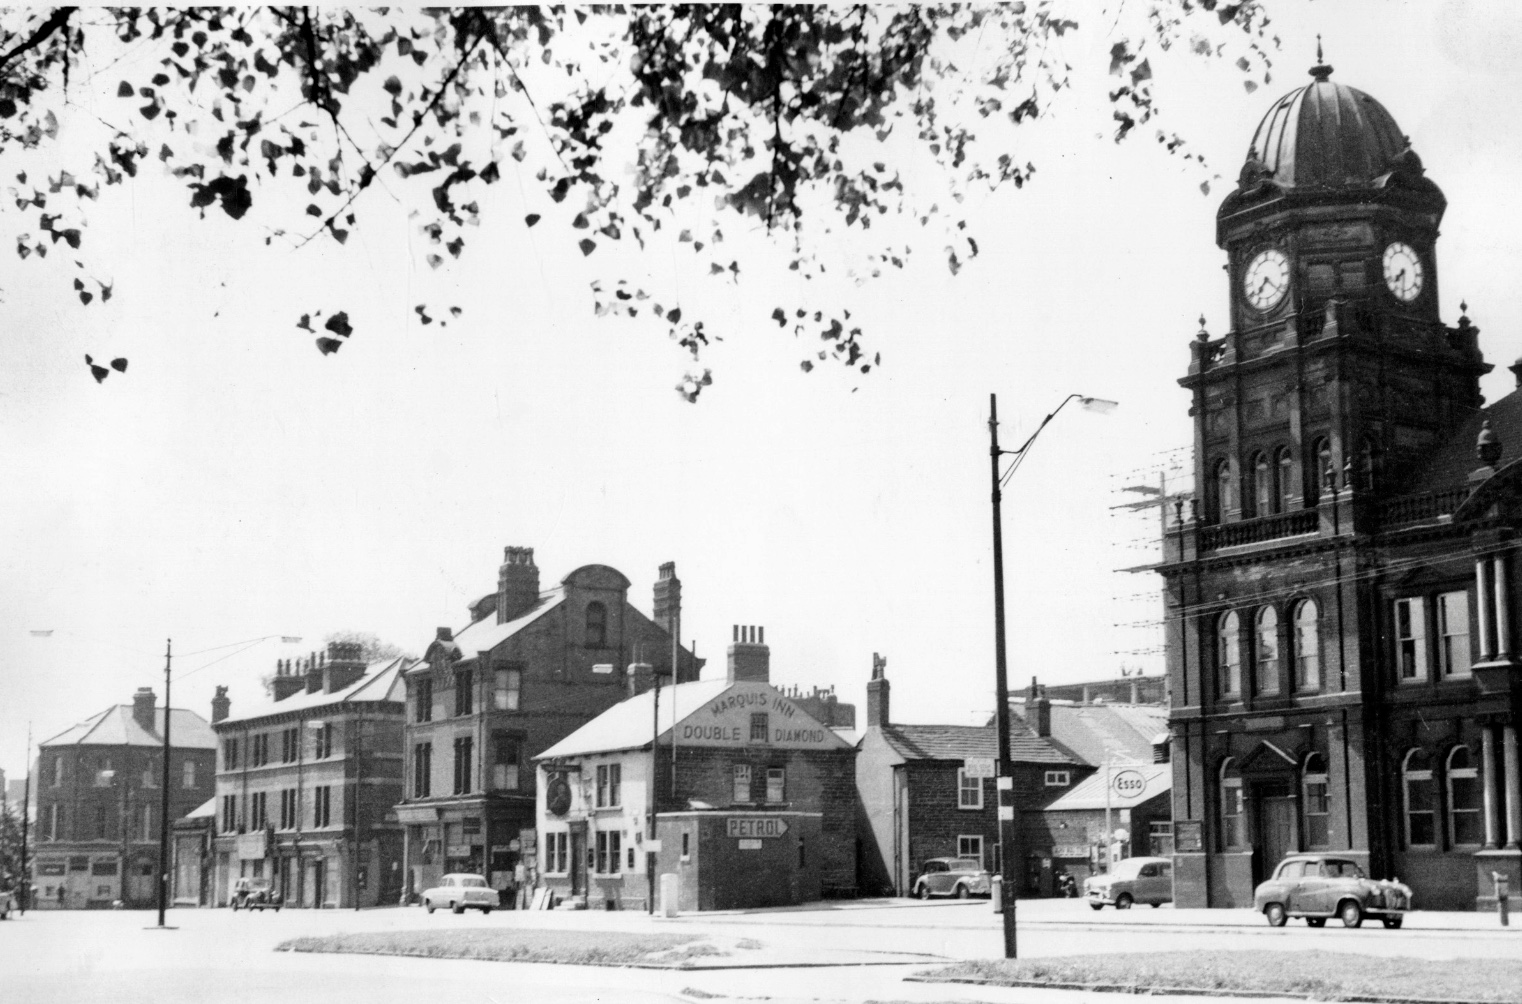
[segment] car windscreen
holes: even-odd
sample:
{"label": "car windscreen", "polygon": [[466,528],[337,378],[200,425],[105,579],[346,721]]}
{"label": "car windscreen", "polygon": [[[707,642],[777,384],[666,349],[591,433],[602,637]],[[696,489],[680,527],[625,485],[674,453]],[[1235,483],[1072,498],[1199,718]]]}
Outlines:
{"label": "car windscreen", "polygon": [[974,859],[959,859],[950,863],[952,870],[961,871],[978,871],[982,870],[981,862]]}
{"label": "car windscreen", "polygon": [[467,887],[485,887],[486,885],[484,878],[477,876],[466,876],[459,881],[461,885]]}
{"label": "car windscreen", "polygon": [[1364,874],[1355,862],[1346,860],[1324,860],[1322,864],[1322,875],[1329,877],[1363,878]]}

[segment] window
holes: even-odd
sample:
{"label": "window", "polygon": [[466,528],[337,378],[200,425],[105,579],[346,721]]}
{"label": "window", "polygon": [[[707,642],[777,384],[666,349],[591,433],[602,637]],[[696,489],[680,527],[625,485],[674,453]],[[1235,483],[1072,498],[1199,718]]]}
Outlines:
{"label": "window", "polygon": [[426,742],[414,745],[413,758],[413,798],[425,798],[431,795],[431,757],[432,743]]}
{"label": "window", "polygon": [[494,790],[517,790],[520,785],[519,761],[520,757],[520,745],[517,737],[503,732],[493,733],[492,786]]}
{"label": "window", "polygon": [[733,768],[733,801],[738,803],[751,802],[751,766],[746,764],[736,764]]}
{"label": "window", "polygon": [[154,818],[156,814],[155,807],[146,805],[141,808],[139,819],[139,834],[138,839],[142,841],[149,841],[155,839],[156,835],[154,831]]}
{"label": "window", "polygon": [[299,726],[286,729],[281,731],[281,763],[287,763],[295,762],[298,758],[300,734]]}
{"label": "window", "polygon": [[145,788],[158,788],[161,772],[161,762],[158,756],[150,756],[147,760],[141,776],[141,786]]}
{"label": "window", "polygon": [[105,788],[112,785],[114,775],[110,758],[103,757],[98,759],[93,783],[95,787]]}
{"label": "window", "polygon": [[1217,462],[1214,469],[1213,490],[1214,517],[1218,522],[1224,519],[1228,510],[1233,507],[1231,467],[1229,461],[1222,459]]}
{"label": "window", "polygon": [[233,794],[223,795],[222,804],[222,810],[221,831],[225,833],[232,833],[238,830],[236,812],[237,796]]}
{"label": "window", "polygon": [[1272,514],[1274,495],[1271,466],[1267,455],[1259,451],[1252,459],[1251,466],[1253,482],[1252,487],[1253,516],[1261,517]]}
{"label": "window", "polygon": [[280,793],[280,818],[279,829],[284,830],[299,829],[299,812],[296,789],[283,789]]}
{"label": "window", "polygon": [[1307,458],[1307,465],[1304,475],[1305,496],[1308,504],[1318,503],[1327,492],[1326,482],[1331,470],[1331,449],[1328,440],[1324,438],[1318,438],[1313,443]]}
{"label": "window", "polygon": [[621,833],[617,831],[598,831],[596,835],[596,849],[595,870],[599,873],[619,873],[621,869]]}
{"label": "window", "polygon": [[1063,787],[1067,786],[1071,783],[1070,776],[1070,772],[1065,770],[1048,770],[1045,773],[1044,785],[1051,787]]}
{"label": "window", "polygon": [[1434,782],[1430,755],[1422,749],[1413,749],[1407,754],[1403,766],[1403,779],[1405,792],[1406,832],[1408,846],[1430,848],[1436,846],[1436,803]]}
{"label": "window", "polygon": [[958,785],[958,808],[963,809],[981,809],[983,805],[983,778],[969,776],[965,768],[959,768],[957,773]]}
{"label": "window", "polygon": [[192,789],[196,787],[197,771],[197,765],[195,761],[187,760],[182,763],[182,788],[187,789]]}
{"label": "window", "polygon": [[957,839],[957,857],[976,860],[981,864],[983,859],[983,837],[979,835],[959,835]]}
{"label": "window", "polygon": [[56,755],[53,760],[52,787],[58,787],[62,786],[65,772],[64,759],[61,755]]}
{"label": "window", "polygon": [[1222,821],[1222,841],[1223,849],[1232,849],[1245,847],[1244,812],[1244,794],[1240,774],[1233,759],[1227,759],[1221,767]]}
{"label": "window", "polygon": [[95,820],[94,839],[102,840],[110,837],[107,827],[107,814],[105,805],[96,805]]}
{"label": "window", "polygon": [[567,872],[569,864],[568,845],[568,832],[550,832],[545,835],[544,869],[547,874],[562,874]]}
{"label": "window", "polygon": [[521,695],[521,670],[516,668],[499,668],[494,671],[494,709],[501,711],[519,711]]}
{"label": "window", "polygon": [[690,858],[690,832],[684,830],[681,835],[681,857],[685,860]]}
{"label": "window", "polygon": [[781,803],[785,801],[785,769],[780,767],[771,767],[766,770],[766,802],[771,803]]}
{"label": "window", "polygon": [[468,794],[472,789],[471,783],[473,750],[473,736],[455,737],[453,747],[454,756],[453,771],[453,794]]}
{"label": "window", "polygon": [[48,807],[48,818],[49,822],[48,831],[48,841],[56,841],[60,838],[61,824],[61,815],[60,806],[56,803]]}
{"label": "window", "polygon": [[264,829],[269,820],[267,809],[267,792],[255,792],[250,797],[250,810],[249,829],[254,830]]}
{"label": "window", "polygon": [[598,765],[596,772],[596,808],[613,808],[621,805],[621,764],[616,764]]}
{"label": "window", "polygon": [[750,717],[750,742],[767,742],[769,728],[769,717],[767,713],[752,713]]}
{"label": "window", "polygon": [[1469,637],[1468,591],[1456,591],[1437,595],[1438,643],[1439,670],[1441,678],[1462,677],[1470,675],[1471,651]]}
{"label": "window", "polygon": [[1448,757],[1446,774],[1449,811],[1449,843],[1455,847],[1479,846],[1483,840],[1481,809],[1481,790],[1477,771],[1469,749],[1461,744],[1451,750]]}
{"label": "window", "polygon": [[1295,606],[1293,620],[1295,688],[1300,691],[1314,691],[1320,689],[1320,657],[1319,608],[1313,599],[1304,599]]}
{"label": "window", "polygon": [[314,788],[314,811],[313,827],[318,828],[325,828],[331,825],[331,799],[332,791],[331,786],[320,786]]}
{"label": "window", "polygon": [[433,716],[433,680],[427,676],[416,679],[414,687],[414,721],[419,723],[431,721]]}
{"label": "window", "polygon": [[1360,464],[1361,488],[1365,491],[1372,491],[1375,486],[1376,475],[1379,463],[1379,452],[1372,439],[1364,438],[1360,452]]}
{"label": "window", "polygon": [[223,755],[223,770],[235,770],[239,765],[239,740],[235,737],[228,737],[224,740]]}
{"label": "window", "polygon": [[471,670],[456,670],[454,676],[455,716],[465,716],[473,713],[473,674]]}
{"label": "window", "polygon": [[333,755],[333,741],[334,731],[331,722],[324,722],[315,730],[314,739],[314,759],[327,759]]}
{"label": "window", "polygon": [[1282,448],[1277,452],[1276,465],[1277,511],[1282,512],[1287,512],[1291,510],[1293,502],[1293,459],[1291,451],[1287,448]]}
{"label": "window", "polygon": [[251,736],[250,767],[264,767],[269,761],[269,736],[266,732]]}
{"label": "window", "polygon": [[598,601],[589,602],[586,608],[584,646],[590,648],[606,648],[607,616],[607,610],[605,605]]}
{"label": "window", "polygon": [[1277,611],[1271,604],[1260,608],[1256,621],[1256,633],[1255,656],[1256,662],[1255,685],[1257,694],[1270,695],[1279,693],[1279,648]]}
{"label": "window", "polygon": [[627,859],[626,866],[628,870],[634,870],[636,862],[635,859],[635,849],[633,846],[629,846],[626,851],[627,855]]}
{"label": "window", "polygon": [[1325,761],[1321,754],[1312,752],[1305,760],[1303,782],[1303,800],[1307,847],[1312,848],[1325,848],[1329,842],[1329,819],[1330,815],[1328,778]]}
{"label": "window", "polygon": [[1241,681],[1239,620],[1235,611],[1228,611],[1219,618],[1217,626],[1217,666],[1219,677],[1220,694],[1224,697],[1241,695]]}
{"label": "window", "polygon": [[1402,598],[1395,602],[1395,621],[1399,682],[1414,682],[1426,680],[1427,675],[1427,660],[1425,613],[1423,597]]}

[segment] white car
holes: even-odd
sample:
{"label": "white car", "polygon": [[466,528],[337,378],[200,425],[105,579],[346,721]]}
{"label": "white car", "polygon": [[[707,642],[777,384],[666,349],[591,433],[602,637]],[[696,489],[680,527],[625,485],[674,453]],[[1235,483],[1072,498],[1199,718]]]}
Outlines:
{"label": "white car", "polygon": [[1116,861],[1111,872],[1087,878],[1084,883],[1084,896],[1093,910],[1100,910],[1105,904],[1112,904],[1118,911],[1128,909],[1134,904],[1146,903],[1155,908],[1162,904],[1172,902],[1172,861],[1166,858],[1139,857]]}
{"label": "white car", "polygon": [[488,886],[484,878],[477,874],[455,873],[444,875],[440,886],[422,892],[422,902],[428,913],[433,913],[439,906],[446,906],[458,915],[466,909],[480,909],[483,914],[489,914],[499,903],[499,894],[496,890]]}

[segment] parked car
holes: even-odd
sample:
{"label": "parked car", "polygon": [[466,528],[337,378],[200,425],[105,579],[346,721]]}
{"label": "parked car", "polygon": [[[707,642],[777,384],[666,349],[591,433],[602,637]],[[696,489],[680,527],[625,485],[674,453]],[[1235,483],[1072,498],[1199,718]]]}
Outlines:
{"label": "parked car", "polygon": [[1401,928],[1406,910],[1411,909],[1412,889],[1398,881],[1369,879],[1355,861],[1334,855],[1301,854],[1287,857],[1279,863],[1272,877],[1255,889],[1254,908],[1262,913],[1273,927],[1283,927],[1289,917],[1303,917],[1310,927],[1322,927],[1330,917],[1338,917],[1346,928],[1360,927],[1366,917],[1377,917],[1390,929]]}
{"label": "parked car", "polygon": [[1084,882],[1084,896],[1092,910],[1101,910],[1106,903],[1120,910],[1129,909],[1133,904],[1144,903],[1156,907],[1173,901],[1172,862],[1168,858],[1148,857],[1134,857],[1115,862],[1109,872],[1087,878]]}
{"label": "parked car", "polygon": [[475,874],[453,873],[444,875],[439,886],[427,890],[422,893],[422,902],[428,913],[432,913],[440,906],[446,906],[456,914],[462,914],[466,908],[479,909],[488,915],[499,902],[499,894],[496,890],[488,886],[484,878]]}
{"label": "parked car", "polygon": [[239,877],[234,884],[230,905],[233,910],[243,909],[254,910],[272,909],[278,912],[283,904],[283,898],[267,878],[257,878]]}
{"label": "parked car", "polygon": [[911,894],[920,899],[928,899],[934,896],[946,896],[964,899],[972,895],[989,896],[992,890],[990,874],[977,859],[965,858],[934,858],[926,861],[922,872],[916,880]]}

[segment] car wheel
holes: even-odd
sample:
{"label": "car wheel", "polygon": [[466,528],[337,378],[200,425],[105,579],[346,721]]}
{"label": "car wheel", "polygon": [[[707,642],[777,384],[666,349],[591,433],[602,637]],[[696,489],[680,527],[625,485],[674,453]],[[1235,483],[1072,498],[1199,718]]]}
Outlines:
{"label": "car wheel", "polygon": [[464,907],[462,904],[451,902],[450,907],[452,912],[457,915],[461,915],[464,911]]}
{"label": "car wheel", "polygon": [[1323,928],[1326,923],[1326,918],[1322,917],[1307,917],[1306,920],[1307,927],[1316,928]]}
{"label": "car wheel", "polygon": [[1347,900],[1339,906],[1339,916],[1345,928],[1359,928],[1363,921],[1363,912],[1359,903],[1354,900]]}
{"label": "car wheel", "polygon": [[915,895],[922,900],[927,900],[931,898],[931,891],[927,884],[922,884],[916,888]]}
{"label": "car wheel", "polygon": [[424,902],[425,909],[428,914],[434,913],[436,908],[430,900],[425,899]]}
{"label": "car wheel", "polygon": [[1116,910],[1126,910],[1130,909],[1134,902],[1132,895],[1128,893],[1122,893],[1117,899],[1115,904]]}
{"label": "car wheel", "polygon": [[1103,903],[1090,903],[1089,905],[1092,910],[1096,911],[1100,911],[1103,907]]}
{"label": "car wheel", "polygon": [[1161,902],[1154,902],[1149,905],[1154,909],[1161,907]]}
{"label": "car wheel", "polygon": [[1384,927],[1388,929],[1401,929],[1403,922],[1403,916],[1395,916],[1393,917],[1387,917],[1383,918]]}
{"label": "car wheel", "polygon": [[231,909],[236,912],[239,908],[239,904],[235,899],[231,904]]}
{"label": "car wheel", "polygon": [[1288,918],[1287,914],[1283,905],[1279,903],[1270,903],[1264,909],[1264,914],[1267,921],[1271,926],[1276,928],[1285,926]]}
{"label": "car wheel", "polygon": [[960,900],[964,900],[968,898],[970,894],[967,886],[963,885],[957,885],[955,893],[955,897]]}
{"label": "car wheel", "polygon": [[483,915],[488,915],[492,912],[492,908],[488,906],[484,906],[480,909]]}

